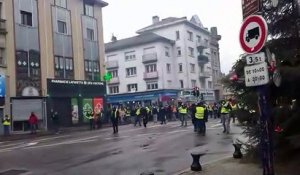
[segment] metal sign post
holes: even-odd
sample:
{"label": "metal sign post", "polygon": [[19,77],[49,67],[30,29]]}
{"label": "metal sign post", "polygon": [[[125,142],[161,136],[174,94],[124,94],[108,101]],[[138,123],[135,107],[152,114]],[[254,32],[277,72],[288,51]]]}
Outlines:
{"label": "metal sign post", "polygon": [[261,154],[263,169],[263,175],[274,175],[273,154],[274,154],[273,145],[273,123],[271,122],[270,107],[268,103],[268,90],[269,76],[268,65],[266,61],[271,59],[270,53],[266,52],[267,58],[266,60],[264,52],[260,52],[264,45],[267,38],[268,28],[265,20],[261,16],[253,15],[246,18],[241,28],[239,37],[241,46],[245,52],[249,54],[246,57],[247,66],[244,67],[245,79],[245,83],[247,87],[257,87],[257,92],[259,100],[258,103],[260,111],[261,137],[260,143],[261,149]]}
{"label": "metal sign post", "polygon": [[267,85],[263,85],[265,86],[261,86],[257,87],[257,91],[259,99],[260,116],[261,132],[261,138],[260,142],[261,150],[261,156],[263,168],[263,175],[275,175],[274,170],[274,166],[273,161],[274,157],[273,142],[273,133],[274,129],[273,128],[273,124],[271,120],[270,112],[270,108],[268,102],[268,89]]}

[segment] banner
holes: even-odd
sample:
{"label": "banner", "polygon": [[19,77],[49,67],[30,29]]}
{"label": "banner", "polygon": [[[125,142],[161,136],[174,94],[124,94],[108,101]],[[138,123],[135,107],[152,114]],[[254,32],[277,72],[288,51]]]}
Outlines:
{"label": "banner", "polygon": [[92,112],[93,110],[93,99],[83,99],[82,105],[84,106],[82,107],[83,113],[83,121],[84,123],[88,123],[89,122],[88,115],[87,117],[88,112]]}
{"label": "banner", "polygon": [[78,124],[79,119],[78,110],[78,102],[77,98],[73,98],[71,99],[72,111],[72,124]]}
{"label": "banner", "polygon": [[5,85],[6,87],[5,80],[5,75],[0,75],[0,97],[5,97],[6,90]]}
{"label": "banner", "polygon": [[94,108],[94,112],[97,114],[101,112],[103,108],[103,98],[94,98],[93,101]]}

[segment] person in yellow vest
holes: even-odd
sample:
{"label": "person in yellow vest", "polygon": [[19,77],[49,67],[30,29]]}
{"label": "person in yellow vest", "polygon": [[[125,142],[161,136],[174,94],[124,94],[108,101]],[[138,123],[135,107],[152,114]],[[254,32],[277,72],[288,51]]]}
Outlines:
{"label": "person in yellow vest", "polygon": [[4,115],[6,116],[2,119],[2,123],[4,128],[4,136],[9,136],[10,134],[11,119],[10,118],[8,115]]}
{"label": "person in yellow vest", "polygon": [[187,124],[187,116],[188,110],[186,105],[184,104],[182,104],[178,109],[181,122],[181,126],[184,126],[184,123],[186,128]]}
{"label": "person in yellow vest", "polygon": [[213,109],[212,104],[208,104],[207,108],[208,110],[208,115],[211,117],[209,118],[213,118]]}
{"label": "person in yellow vest", "polygon": [[141,127],[141,110],[140,106],[137,106],[136,108],[135,117],[135,122],[134,124],[135,128],[138,122],[140,127]]}
{"label": "person in yellow vest", "polygon": [[222,122],[224,130],[223,133],[225,133],[229,134],[230,130],[230,113],[232,109],[230,104],[229,101],[224,100],[222,103],[221,108],[221,114]]}
{"label": "person in yellow vest", "polygon": [[207,109],[205,107],[203,102],[199,102],[201,103],[198,103],[194,111],[195,111],[195,116],[196,130],[198,133],[202,133],[203,137],[206,133],[206,126],[205,122],[207,121],[207,117],[208,113]]}
{"label": "person in yellow vest", "polygon": [[231,122],[235,123],[236,114],[237,108],[238,110],[237,103],[233,100],[231,100],[230,103],[232,110],[230,114],[231,116],[229,117],[231,117],[233,121]]}

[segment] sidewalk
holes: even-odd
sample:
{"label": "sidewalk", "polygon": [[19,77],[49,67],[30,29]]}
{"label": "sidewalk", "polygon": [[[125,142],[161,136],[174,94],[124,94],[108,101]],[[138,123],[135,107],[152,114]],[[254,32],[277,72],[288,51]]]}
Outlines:
{"label": "sidewalk", "polygon": [[[14,132],[9,136],[5,136],[1,135],[0,138],[0,142],[5,141],[11,141],[22,140],[26,139],[37,138],[47,136],[54,135],[56,134],[52,131],[46,131],[40,130],[35,134],[30,134],[30,131]],[[61,134],[64,134],[76,132],[89,131],[89,126],[87,125],[84,126],[70,127],[61,128]],[[107,125],[103,125],[102,129],[104,129],[110,127],[110,126],[108,123]]]}
{"label": "sidewalk", "polygon": [[[262,175],[263,173],[262,169],[257,164],[247,163],[242,163],[241,160],[230,158],[219,161],[207,164],[202,165],[203,170],[199,172],[193,172],[190,170],[186,170],[181,172],[175,175],[195,175],[199,174],[204,175]],[[280,167],[282,166],[275,166],[276,171],[275,175],[298,175],[300,174],[296,170]]]}

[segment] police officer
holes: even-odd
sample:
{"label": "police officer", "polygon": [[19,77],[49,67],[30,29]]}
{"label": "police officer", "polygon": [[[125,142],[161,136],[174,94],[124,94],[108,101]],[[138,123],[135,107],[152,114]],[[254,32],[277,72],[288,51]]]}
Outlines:
{"label": "police officer", "polygon": [[2,123],[4,127],[4,136],[6,136],[10,135],[10,131],[11,121],[10,117],[8,115],[4,115],[6,116],[2,119]]}
{"label": "police officer", "polygon": [[185,124],[185,128],[187,125],[187,116],[188,110],[186,104],[183,104],[178,108],[181,122],[181,126],[184,126],[184,122]]}
{"label": "police officer", "polygon": [[113,127],[114,134],[117,133],[118,133],[118,123],[120,119],[120,117],[119,110],[115,107],[113,107],[111,118],[111,120]]}
{"label": "police officer", "polygon": [[221,108],[221,113],[223,128],[224,128],[223,133],[225,133],[229,134],[230,130],[230,115],[229,115],[232,109],[230,104],[229,101],[224,100],[222,103]]}
{"label": "police officer", "polygon": [[198,133],[202,133],[203,137],[206,133],[206,126],[205,122],[207,121],[207,112],[208,114],[207,110],[204,105],[203,102],[199,102],[201,103],[198,103],[195,109],[195,119],[196,127],[196,131],[198,131]]}

